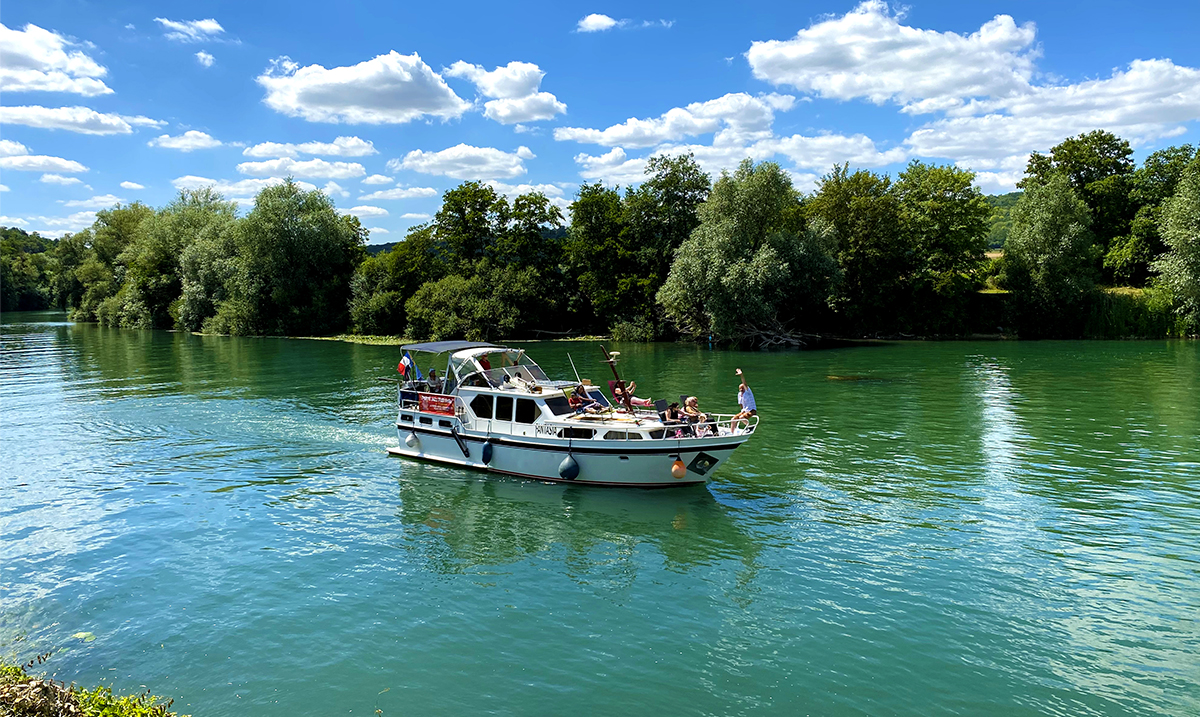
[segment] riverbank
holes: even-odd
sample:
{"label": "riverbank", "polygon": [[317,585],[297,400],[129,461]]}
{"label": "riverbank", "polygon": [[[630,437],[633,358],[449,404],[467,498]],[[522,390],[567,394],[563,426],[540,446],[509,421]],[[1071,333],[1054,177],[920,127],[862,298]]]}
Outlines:
{"label": "riverbank", "polygon": [[23,666],[0,660],[0,715],[79,715],[83,717],[178,717],[177,713],[170,711],[173,700],[165,701],[147,692],[135,695],[116,695],[110,688],[101,686],[90,690],[79,686],[29,674],[27,670],[32,667],[33,662]]}

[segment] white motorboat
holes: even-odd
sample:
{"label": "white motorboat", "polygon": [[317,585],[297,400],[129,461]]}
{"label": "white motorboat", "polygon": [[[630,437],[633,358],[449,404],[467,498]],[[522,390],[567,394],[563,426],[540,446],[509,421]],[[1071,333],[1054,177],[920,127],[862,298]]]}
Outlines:
{"label": "white motorboat", "polygon": [[[732,414],[709,414],[694,422],[666,420],[664,401],[655,409],[613,404],[600,388],[585,380],[553,380],[521,349],[480,342],[444,341],[403,346],[402,353],[448,354],[445,373],[432,380],[411,368],[399,385],[397,427],[400,445],[387,450],[394,455],[540,480],[586,484],[655,487],[703,483],[757,429],[758,416],[735,420]],[[618,387],[625,387],[615,368],[616,354],[607,354]]]}

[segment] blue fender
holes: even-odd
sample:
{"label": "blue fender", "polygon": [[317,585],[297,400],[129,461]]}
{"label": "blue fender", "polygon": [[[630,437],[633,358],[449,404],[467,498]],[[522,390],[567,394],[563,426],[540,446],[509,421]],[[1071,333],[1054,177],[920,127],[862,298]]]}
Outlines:
{"label": "blue fender", "polygon": [[577,478],[580,472],[580,467],[578,463],[569,453],[560,464],[558,473],[564,480],[573,480]]}

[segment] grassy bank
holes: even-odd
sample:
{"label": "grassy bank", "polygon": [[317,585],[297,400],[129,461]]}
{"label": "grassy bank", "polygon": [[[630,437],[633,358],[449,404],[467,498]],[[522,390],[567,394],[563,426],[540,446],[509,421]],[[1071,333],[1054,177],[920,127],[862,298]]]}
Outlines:
{"label": "grassy bank", "polygon": [[29,674],[27,670],[33,663],[22,666],[0,661],[0,715],[19,717],[73,715],[85,717],[176,717],[176,713],[170,711],[173,700],[165,701],[146,692],[138,695],[116,695],[109,687],[84,688]]}

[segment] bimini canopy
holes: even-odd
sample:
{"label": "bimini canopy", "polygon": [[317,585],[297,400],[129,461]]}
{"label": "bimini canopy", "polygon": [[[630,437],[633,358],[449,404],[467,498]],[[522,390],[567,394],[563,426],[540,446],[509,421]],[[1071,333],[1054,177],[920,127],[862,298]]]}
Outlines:
{"label": "bimini canopy", "polygon": [[494,348],[501,349],[504,348],[490,343],[482,342],[456,341],[440,341],[436,342],[432,342],[412,344],[401,346],[401,351],[413,351],[433,353],[456,352],[467,349],[480,348]]}

